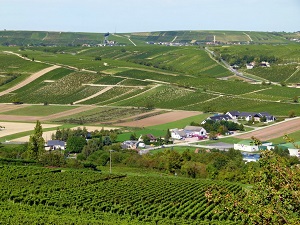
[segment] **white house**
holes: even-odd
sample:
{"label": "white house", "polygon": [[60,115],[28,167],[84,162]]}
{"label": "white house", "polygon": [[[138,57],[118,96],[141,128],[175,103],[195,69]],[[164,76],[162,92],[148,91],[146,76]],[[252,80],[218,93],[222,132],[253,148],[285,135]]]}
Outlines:
{"label": "white house", "polygon": [[187,137],[199,136],[203,136],[202,137],[207,135],[207,134],[206,130],[202,127],[198,126],[186,126],[184,129],[185,134],[186,132]]}
{"label": "white house", "polygon": [[179,129],[175,128],[176,129],[170,129],[171,137],[173,139],[177,139],[179,140],[184,138],[187,137],[187,136],[183,129]]}

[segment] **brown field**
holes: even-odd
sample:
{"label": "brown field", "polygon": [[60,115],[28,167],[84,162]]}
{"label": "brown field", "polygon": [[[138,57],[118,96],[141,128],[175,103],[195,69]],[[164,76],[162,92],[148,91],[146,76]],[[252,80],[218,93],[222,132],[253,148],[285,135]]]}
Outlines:
{"label": "brown field", "polygon": [[164,124],[169,122],[173,122],[179,120],[193,116],[195,116],[201,114],[201,112],[189,111],[171,111],[173,112],[168,112],[163,114],[152,116],[144,119],[133,121],[121,123],[114,124],[117,126],[137,127],[144,127],[157,125]]}
{"label": "brown field", "polygon": [[[37,123],[26,123],[8,122],[0,122],[0,125],[5,127],[5,129],[1,129],[0,132],[0,137],[3,137],[9,135],[31,130],[33,131],[36,124]],[[42,124],[42,127],[45,128],[57,127],[61,125],[53,124]]]}
{"label": "brown field", "polygon": [[263,141],[264,141],[284,136],[286,134],[288,134],[299,130],[300,128],[300,118],[294,118],[296,119],[291,119],[287,121],[281,122],[268,127],[264,128],[244,134],[236,136],[238,138],[245,139],[249,139],[253,136]]}
{"label": "brown field", "polygon": [[22,108],[26,107],[26,105],[22,105],[6,104],[0,104],[0,113],[13,110]]}
{"label": "brown field", "polygon": [[[110,127],[96,126],[78,126],[71,129],[76,129],[80,127],[82,129],[85,127],[88,131],[101,130],[103,128],[105,130],[118,129],[115,127]],[[53,131],[49,131],[43,132],[43,137],[45,141],[51,140],[51,136],[57,131],[55,130],[51,130]],[[29,140],[29,136],[30,135],[26,136],[11,140],[11,141],[20,142],[27,142]],[[43,128],[47,128],[43,125],[42,123]]]}

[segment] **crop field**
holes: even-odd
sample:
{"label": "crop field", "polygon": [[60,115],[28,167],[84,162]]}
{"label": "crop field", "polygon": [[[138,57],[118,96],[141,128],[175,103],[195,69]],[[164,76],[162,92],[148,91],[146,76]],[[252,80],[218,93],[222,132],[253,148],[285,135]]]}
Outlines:
{"label": "crop field", "polygon": [[55,106],[47,105],[49,106],[39,105],[31,105],[33,106],[28,106],[21,108],[15,109],[10,111],[6,111],[1,113],[0,114],[11,115],[15,115],[20,116],[18,115],[25,116],[46,116],[61,112],[77,108],[76,106]]}
{"label": "crop field", "polygon": [[248,111],[267,112],[279,116],[287,116],[290,110],[294,110],[296,114],[300,114],[300,109],[299,104],[292,104],[275,102],[263,101],[259,99],[249,98],[227,97],[217,97],[209,101],[203,102],[182,108],[182,110],[186,110],[205,111],[209,110],[211,112],[223,112],[232,110],[243,111]]}
{"label": "crop field", "polygon": [[147,110],[143,109],[133,108],[126,108],[106,107],[97,107],[97,108],[78,113],[79,114],[74,114],[66,117],[62,117],[54,120],[55,122],[64,123],[86,124],[92,123],[103,124],[108,123],[112,121],[116,121],[121,119],[119,118],[124,118],[135,115],[138,115],[147,111]]}
{"label": "crop field", "polygon": [[123,78],[113,76],[109,76],[105,75],[106,76],[103,76],[95,82],[92,83],[96,84],[109,85],[114,85],[118,83],[123,81],[125,79]]}
{"label": "crop field", "polygon": [[17,56],[9,54],[4,52],[0,52],[0,72],[11,73],[15,73],[26,74],[36,72],[45,68],[49,66],[48,65],[40,63],[36,63],[31,61],[29,61],[22,59]]}
{"label": "crop field", "polygon": [[291,75],[297,70],[296,65],[279,66],[275,65],[269,68],[265,68],[259,67],[253,68],[250,73],[263,78],[274,82],[278,82],[288,80]]}
{"label": "crop field", "polygon": [[107,101],[110,101],[115,98],[120,97],[120,95],[129,93],[130,92],[131,92],[133,88],[129,87],[119,87],[115,86],[117,87],[113,87],[109,90],[102,94],[98,96],[83,102],[81,103],[84,104],[94,104],[105,105]]}
{"label": "crop field", "polygon": [[71,73],[58,80],[54,82],[40,84],[40,88],[33,91],[31,91],[24,96],[24,93],[21,92],[12,96],[11,94],[6,95],[2,97],[0,101],[7,102],[11,102],[13,98],[19,98],[22,102],[39,103],[47,102],[50,103],[64,103],[66,104],[84,98],[101,90],[101,87],[82,86],[82,84],[87,83],[91,83],[97,79],[97,74],[79,73]]}
{"label": "crop field", "polygon": [[[132,33],[131,36],[131,40],[137,40],[145,42],[170,42],[174,40],[174,42],[189,43],[194,40],[198,42],[213,42],[213,36],[216,36],[216,41],[227,42],[247,42],[251,40],[244,34],[246,33],[251,36],[254,43],[284,43],[288,42],[278,35],[272,33],[260,32],[254,32],[232,31],[210,31],[204,30],[206,31],[166,31],[154,32]],[[277,34],[284,35],[284,33],[275,33]]]}
{"label": "crop field", "polygon": [[165,112],[161,113],[160,111],[157,115],[150,116],[152,115],[146,117],[146,118],[136,118],[132,121],[119,123],[116,123],[117,126],[136,127],[138,127],[142,128],[152,126],[159,125],[167,123],[172,122],[189,117],[200,114],[200,112],[196,112],[190,111],[189,112],[183,111],[173,111],[169,112]]}
{"label": "crop field", "polygon": [[185,106],[191,104],[197,103],[201,99],[202,101],[208,99],[212,97],[212,95],[205,93],[191,91],[183,88],[174,87],[170,86],[166,86],[162,85],[150,90],[146,93],[134,97],[117,103],[112,105],[127,106],[125,105],[141,107],[146,106],[147,103],[153,103],[155,107],[160,108],[169,108],[174,109]]}
{"label": "crop field", "polygon": [[[272,85],[252,84],[236,79],[223,80],[217,79],[233,75],[229,71],[208,56],[202,47],[176,47],[151,45],[139,47],[128,46],[104,48],[60,47],[48,48],[42,47],[26,48],[18,54],[27,53],[29,58],[33,57],[37,60],[55,63],[63,67],[45,74],[24,87],[1,97],[0,102],[11,102],[17,100],[27,103],[69,104],[78,101],[86,105],[91,104],[138,107],[143,107],[150,104],[157,108],[222,112],[226,110],[237,110],[250,111],[257,110],[285,116],[289,110],[299,111],[298,104],[293,104],[293,98],[300,95],[300,89],[296,89]],[[262,54],[269,56],[275,56],[282,65],[275,65],[268,68],[256,68],[250,71],[262,78],[272,79],[278,82],[285,81],[297,81],[299,72],[296,68],[296,64],[287,64],[290,59],[296,58],[299,49],[298,45],[293,44],[289,45],[263,45],[231,46],[226,48],[218,47],[209,47],[222,54],[229,54],[242,55],[251,53],[254,57],[258,57]],[[13,59],[19,61],[36,65],[43,64],[27,61],[12,55],[1,54],[2,58],[7,56],[9,61]],[[1,86],[0,88],[7,89],[7,85],[15,85],[19,77],[7,84]],[[229,35],[241,35],[247,38],[244,33],[234,32]],[[209,32],[204,35],[225,35],[220,32],[216,34]],[[6,79],[7,74],[1,73],[0,79]],[[184,36],[194,35],[186,32]],[[101,60],[94,59],[99,56]],[[10,49],[2,47],[3,50]],[[107,88],[111,84],[111,89]]]}
{"label": "crop field", "polygon": [[[60,212],[67,217],[72,210],[75,209],[83,214],[89,212],[89,218],[80,215],[80,221],[96,221],[102,217],[103,221],[103,214],[109,213],[113,216],[109,220],[114,220],[115,217],[123,218],[132,221],[140,221],[140,225],[146,222],[155,222],[161,224],[172,222],[182,224],[196,224],[203,221],[221,223],[234,222],[230,220],[232,215],[224,213],[221,215],[214,213],[215,204],[209,203],[205,195],[206,190],[213,185],[221,186],[228,191],[234,193],[238,193],[242,191],[241,186],[232,183],[203,180],[177,179],[165,177],[153,177],[112,175],[112,176],[90,171],[65,171],[42,168],[11,166],[2,166],[0,169],[1,190],[0,199],[1,203],[8,202],[13,202],[18,211],[21,208],[30,211],[30,207],[39,209],[35,215],[47,223],[48,216],[42,215],[46,212],[48,214],[56,210]],[[1,220],[7,219],[8,210],[4,210],[0,217]],[[27,206],[27,209],[21,205]],[[46,211],[49,207],[50,211]]]}

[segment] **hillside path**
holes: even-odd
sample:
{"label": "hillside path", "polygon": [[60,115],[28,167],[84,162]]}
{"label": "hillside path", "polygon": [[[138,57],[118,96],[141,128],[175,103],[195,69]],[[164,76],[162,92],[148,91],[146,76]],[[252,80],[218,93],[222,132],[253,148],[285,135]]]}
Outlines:
{"label": "hillside path", "polygon": [[77,101],[74,102],[74,104],[77,104],[88,100],[98,96],[108,91],[114,87],[115,86],[108,86],[98,92],[83,99],[81,99]]}
{"label": "hillside path", "polygon": [[9,93],[21,88],[22,87],[28,84],[45,74],[55,69],[60,68],[60,66],[56,66],[56,65],[44,69],[33,74],[26,79],[22,81],[16,85],[4,91],[0,92],[0,96],[2,96]]}

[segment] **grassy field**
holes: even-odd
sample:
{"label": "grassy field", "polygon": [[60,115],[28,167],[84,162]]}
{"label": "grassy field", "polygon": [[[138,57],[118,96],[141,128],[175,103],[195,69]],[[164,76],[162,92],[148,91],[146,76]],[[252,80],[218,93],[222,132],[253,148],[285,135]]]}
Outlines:
{"label": "grassy field", "polygon": [[[291,138],[296,142],[300,141],[300,129],[299,131],[288,134],[289,137]],[[287,141],[283,138],[285,137],[279,137],[279,138],[268,140],[275,144],[285,143]]]}
{"label": "grassy field", "polygon": [[97,108],[86,111],[68,116],[53,120],[55,121],[53,122],[68,123],[74,123],[89,124],[93,125],[96,123],[100,125],[101,124],[105,124],[109,122],[110,121],[117,121],[121,119],[121,118],[125,118],[131,116],[138,115],[142,113],[147,112],[147,110],[140,108],[142,109],[134,108],[127,108],[107,107],[97,107]]}
{"label": "grassy field", "polygon": [[156,137],[164,137],[167,133],[167,129],[177,128],[181,129],[188,125],[192,122],[200,123],[205,119],[211,115],[209,114],[201,114],[196,116],[190,117],[172,122],[154,126],[151,126],[143,128],[126,128],[130,130],[129,132],[123,131],[125,132],[119,135],[118,136],[118,141],[124,141],[129,140],[131,134],[135,133],[138,137],[141,135],[147,134],[151,134],[155,136]]}

